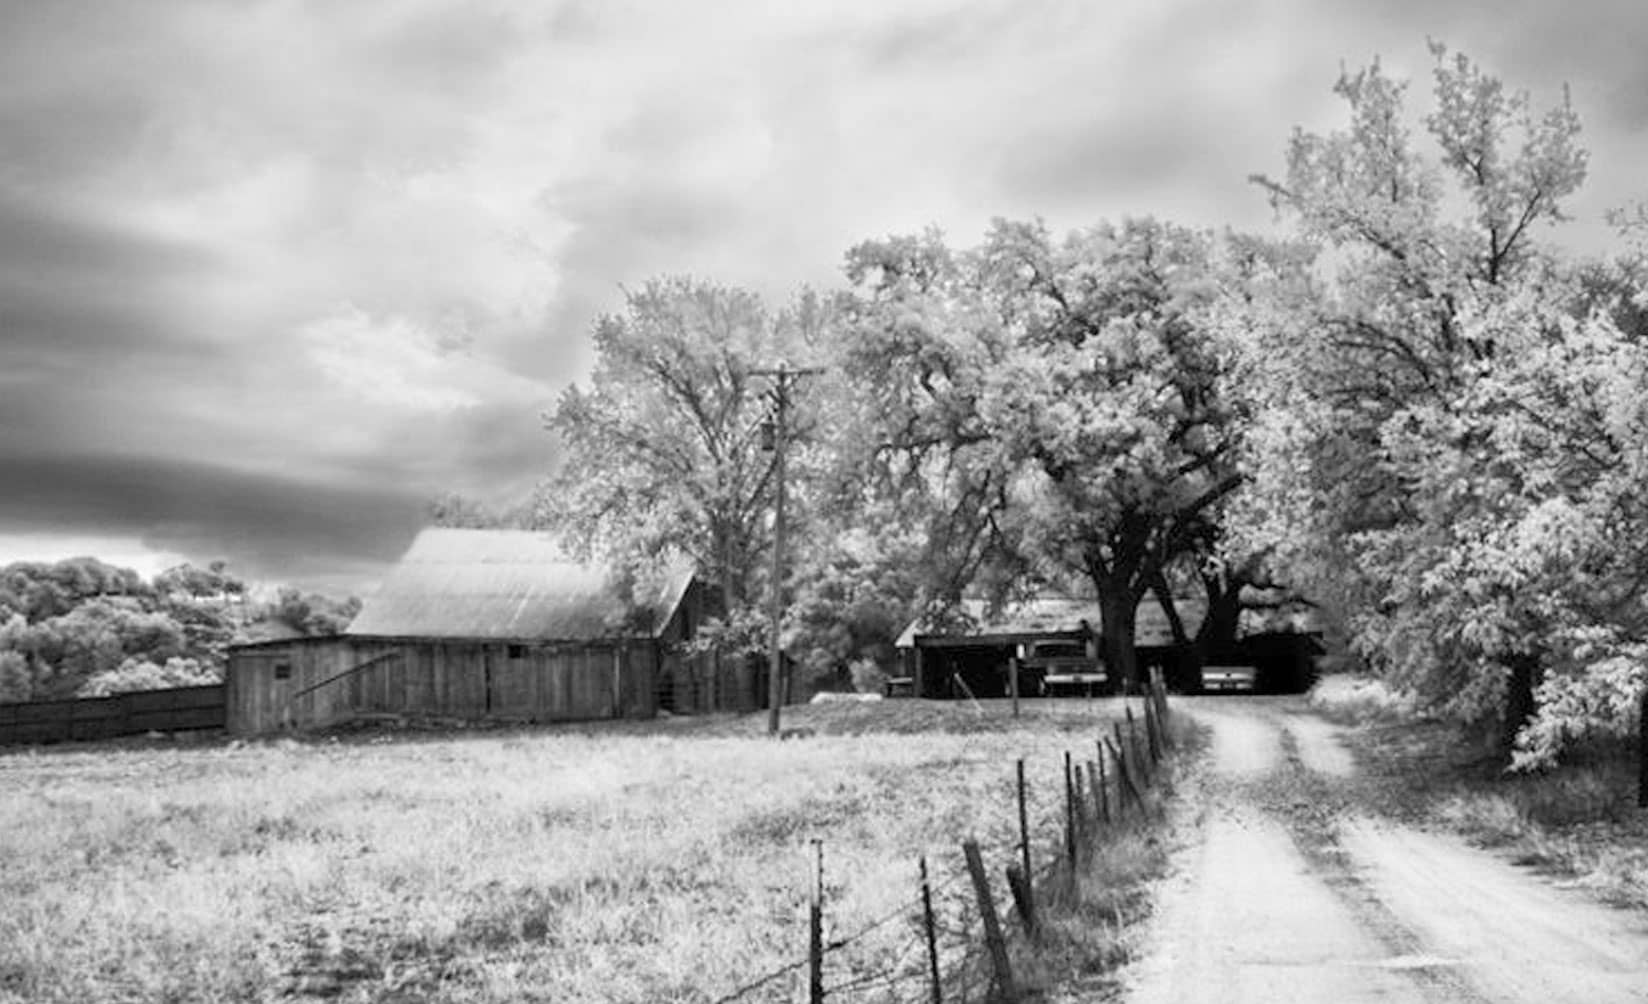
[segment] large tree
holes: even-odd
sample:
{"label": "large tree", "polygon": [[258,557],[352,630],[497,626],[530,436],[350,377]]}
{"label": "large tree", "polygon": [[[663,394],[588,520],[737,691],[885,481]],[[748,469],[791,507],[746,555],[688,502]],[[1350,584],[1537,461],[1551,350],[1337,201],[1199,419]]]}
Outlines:
{"label": "large tree", "polygon": [[968,573],[957,586],[995,565],[1022,581],[1087,581],[1099,599],[1106,661],[1121,681],[1137,682],[1134,630],[1137,605],[1175,559],[1191,547],[1208,512],[1239,485],[1233,440],[1241,420],[1220,385],[1224,354],[1200,316],[1212,295],[1210,237],[1145,218],[1091,227],[1056,241],[1042,224],[999,221],[979,248],[953,253],[933,234],[862,244],[849,255],[849,276],[855,282],[857,350],[877,376],[867,397],[880,439],[867,444],[889,486],[917,499],[943,533],[934,538],[950,551],[949,567]]}
{"label": "large tree", "polygon": [[1308,297],[1275,298],[1230,311],[1250,337],[1246,374],[1262,402],[1246,459],[1254,486],[1238,506],[1239,535],[1247,545],[1269,547],[1292,580],[1341,611],[1360,652],[1379,669],[1464,721],[1500,723],[1507,744],[1532,714],[1544,681],[1573,676],[1598,630],[1616,641],[1639,613],[1610,600],[1635,578],[1606,535],[1640,520],[1629,504],[1643,444],[1630,403],[1643,391],[1639,353],[1574,269],[1536,239],[1542,227],[1564,220],[1563,205],[1586,176],[1578,119],[1565,98],[1542,114],[1467,59],[1433,44],[1435,106],[1424,122],[1440,156],[1423,156],[1408,126],[1404,87],[1374,64],[1338,81],[1351,118],[1346,131],[1293,136],[1284,179],[1256,178],[1304,239],[1327,251],[1316,271],[1332,275]]}
{"label": "large tree", "polygon": [[689,558],[719,588],[724,617],[754,626],[764,554],[770,545],[774,454],[763,448],[764,426],[772,412],[771,381],[754,370],[800,361],[825,312],[819,300],[803,294],[789,309],[774,314],[751,292],[688,278],[661,278],[627,293],[623,312],[603,317],[595,326],[596,367],[587,385],[568,387],[548,423],[564,445],[561,467],[540,492],[540,519],[585,553],[601,553],[624,568],[643,571],[671,553]]}

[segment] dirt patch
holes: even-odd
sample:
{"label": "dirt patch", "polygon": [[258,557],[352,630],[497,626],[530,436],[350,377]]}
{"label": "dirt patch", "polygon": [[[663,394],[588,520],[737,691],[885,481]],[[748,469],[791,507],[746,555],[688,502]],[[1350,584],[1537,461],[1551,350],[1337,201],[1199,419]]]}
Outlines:
{"label": "dirt patch", "polygon": [[1380,816],[1414,825],[1452,830],[1478,846],[1498,849],[1507,857],[1581,885],[1603,901],[1620,907],[1648,908],[1648,813],[1635,806],[1634,751],[1625,746],[1594,748],[1558,770],[1536,775],[1509,774],[1500,758],[1440,721],[1384,721],[1344,730],[1343,737],[1356,758],[1358,792]]}
{"label": "dirt patch", "polygon": [[[1229,756],[1227,763],[1211,763],[1187,795],[1201,803],[1193,838],[1176,858],[1175,875],[1161,887],[1158,920],[1151,925],[1151,951],[1126,977],[1135,1001],[1412,1000],[1635,1000],[1648,977],[1648,927],[1542,882],[1501,859],[1394,821],[1370,821],[1388,799],[1392,776],[1357,772],[1341,727],[1310,717],[1299,701],[1221,700],[1194,704],[1194,712],[1215,729],[1212,754]],[[1568,953],[1565,938],[1540,938],[1551,916],[1594,945],[1587,953]],[[1516,927],[1501,940],[1475,931]]]}

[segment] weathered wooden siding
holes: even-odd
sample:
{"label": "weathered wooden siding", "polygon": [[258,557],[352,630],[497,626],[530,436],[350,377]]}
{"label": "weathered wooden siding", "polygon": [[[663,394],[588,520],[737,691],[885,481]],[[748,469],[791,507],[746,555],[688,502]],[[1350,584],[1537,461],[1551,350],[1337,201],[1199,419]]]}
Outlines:
{"label": "weathered wooden siding", "polygon": [[720,656],[716,653],[688,653],[687,644],[696,634],[703,621],[715,612],[716,593],[695,581],[657,638],[656,656],[658,660],[655,706],[676,713],[699,713],[717,711],[750,712],[764,707],[766,702],[764,663],[756,660]]}
{"label": "weathered wooden siding", "polygon": [[[364,714],[402,714],[474,719],[557,721],[650,716],[656,712],[653,683],[656,664],[653,645],[647,640],[618,640],[577,644],[527,644],[357,639],[328,639],[241,648],[230,655],[228,728],[235,733],[250,734],[288,727],[322,727]],[[289,666],[287,678],[278,678],[277,667]]]}
{"label": "weathered wooden siding", "polygon": [[225,690],[222,684],[125,693],[106,697],[11,704],[0,704],[0,745],[93,740],[157,731],[164,732],[220,728],[225,726]]}
{"label": "weathered wooden siding", "polygon": [[304,639],[273,645],[263,645],[232,650],[226,675],[227,727],[232,734],[251,734],[289,727],[324,727],[353,715],[347,696],[336,685],[325,682],[353,665],[353,647],[344,639]]}

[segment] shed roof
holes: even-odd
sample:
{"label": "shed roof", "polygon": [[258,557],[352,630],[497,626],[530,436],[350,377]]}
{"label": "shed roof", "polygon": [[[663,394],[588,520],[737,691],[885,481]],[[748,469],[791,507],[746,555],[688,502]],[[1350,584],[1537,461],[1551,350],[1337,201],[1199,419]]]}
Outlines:
{"label": "shed roof", "polygon": [[[1087,629],[1097,634],[1102,623],[1098,600],[1049,594],[1032,598],[1012,602],[993,612],[983,599],[964,599],[958,611],[963,624],[948,626],[936,625],[926,619],[919,619],[908,626],[896,643],[898,647],[913,647],[921,639],[971,640],[982,644],[1015,642],[1053,634],[1072,634]],[[1135,641],[1138,646],[1167,646],[1173,643],[1171,628],[1165,612],[1155,597],[1148,597],[1136,608]],[[1181,599],[1175,604],[1187,631],[1194,635],[1204,614],[1204,604],[1197,600]]]}
{"label": "shed roof", "polygon": [[[899,648],[915,647],[918,638],[940,644],[976,643],[983,644],[1010,643],[1053,634],[1074,634],[1086,627],[1096,633],[1100,629],[1101,617],[1097,600],[1044,593],[1029,599],[1010,603],[992,613],[984,599],[964,599],[957,611],[960,624],[936,624],[925,617],[912,622],[895,642]],[[1244,586],[1238,633],[1244,636],[1269,632],[1316,633],[1323,630],[1323,622],[1315,609],[1276,590],[1261,590]],[[1153,594],[1141,601],[1136,611],[1135,645],[1146,647],[1170,646],[1174,642],[1166,612]],[[1205,614],[1206,602],[1196,597],[1179,597],[1174,603],[1188,633],[1194,636]]]}
{"label": "shed roof", "polygon": [[344,633],[351,636],[464,639],[581,641],[600,638],[659,636],[680,603],[693,577],[689,569],[674,570],[630,604],[618,592],[608,569],[567,559],[550,534],[533,531],[432,528],[422,531],[373,596],[364,601],[361,611]]}

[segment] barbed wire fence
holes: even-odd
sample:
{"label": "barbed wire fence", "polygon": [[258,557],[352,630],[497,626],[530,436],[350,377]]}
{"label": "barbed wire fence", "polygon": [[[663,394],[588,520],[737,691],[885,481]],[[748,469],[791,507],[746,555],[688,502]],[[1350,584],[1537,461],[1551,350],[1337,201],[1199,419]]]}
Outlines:
{"label": "barbed wire fence", "polygon": [[[1170,708],[1160,671],[1154,671],[1142,700],[1142,715],[1135,719],[1131,700],[1124,705],[1125,719],[1094,738],[1093,750],[1064,752],[1062,791],[1052,798],[1035,798],[1026,780],[1024,759],[1016,762],[1017,834],[962,842],[963,864],[935,877],[925,856],[917,864],[918,880],[909,898],[848,933],[826,938],[822,846],[817,848],[817,873],[809,909],[808,952],[713,998],[713,1004],[802,1000],[814,1004],[1010,1004],[1020,998],[1009,945],[1035,944],[1043,907],[1064,901],[1077,890],[1078,875],[1107,838],[1120,829],[1166,816],[1158,786],[1163,762],[1174,745]],[[985,861],[999,863],[1004,886],[991,881]]]}

